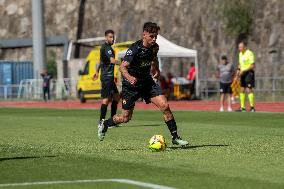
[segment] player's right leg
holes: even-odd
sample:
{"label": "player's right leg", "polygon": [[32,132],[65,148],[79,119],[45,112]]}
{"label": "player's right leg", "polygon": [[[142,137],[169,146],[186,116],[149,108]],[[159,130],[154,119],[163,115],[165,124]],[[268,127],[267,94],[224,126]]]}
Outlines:
{"label": "player's right leg", "polygon": [[232,105],[231,101],[232,95],[231,93],[227,93],[227,100],[228,106],[227,110],[228,112],[232,112],[232,108],[231,103]]}
{"label": "player's right leg", "polygon": [[236,111],[241,112],[246,112],[245,105],[245,97],[246,99],[245,95],[246,81],[246,77],[247,73],[244,73],[244,74],[240,76],[240,80],[241,90],[239,95],[240,99],[240,108]]}
{"label": "player's right leg", "polygon": [[108,98],[104,98],[103,97],[101,106],[100,111],[100,121],[104,119],[105,119],[107,112],[107,108],[109,103],[109,99]]}
{"label": "player's right leg", "polygon": [[245,74],[241,76],[241,82],[240,80],[241,84],[241,89],[239,97],[240,95],[240,108],[236,111],[241,112],[246,112],[245,105],[245,97],[246,99],[245,95],[246,81],[246,74]]}
{"label": "player's right leg", "polygon": [[102,102],[100,110],[100,122],[104,119],[105,119],[107,112],[107,108],[110,101],[112,97],[112,83],[111,81],[101,80],[102,87],[101,88],[101,94]]}
{"label": "player's right leg", "polygon": [[177,130],[177,126],[173,115],[171,111],[168,103],[167,100],[164,95],[160,95],[158,96],[153,97],[150,99],[153,104],[154,104],[162,111],[166,125],[167,125],[170,132],[172,136],[172,143],[175,145],[186,146],[189,144],[188,141],[184,140],[178,135]]}

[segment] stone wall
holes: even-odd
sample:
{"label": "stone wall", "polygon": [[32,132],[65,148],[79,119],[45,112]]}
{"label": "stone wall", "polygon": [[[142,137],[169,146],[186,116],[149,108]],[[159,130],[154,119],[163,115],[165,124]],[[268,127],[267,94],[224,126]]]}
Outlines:
{"label": "stone wall", "polygon": [[[232,60],[235,55],[235,39],[226,34],[223,23],[215,14],[217,0],[121,0],[86,0],[84,25],[83,32],[83,38],[90,37],[103,36],[105,30],[111,28],[115,30],[117,35],[117,41],[136,40],[140,38],[142,24],[146,21],[153,21],[158,22],[161,27],[161,35],[177,44],[189,48],[197,49],[200,66],[200,75],[203,77],[213,77],[215,73],[215,69],[221,54],[227,54]],[[257,67],[256,69],[257,75],[266,76],[283,76],[284,68],[282,58],[284,54],[284,38],[283,34],[284,28],[284,0],[260,0],[256,5],[256,11],[254,15],[253,28],[249,42],[249,46],[256,54]],[[0,39],[23,38],[32,38],[31,4],[31,0],[0,0],[0,14],[1,18],[0,27]],[[79,0],[45,0],[45,10],[46,36],[65,35],[72,39],[76,38],[78,16]],[[31,48],[26,49],[5,50],[0,50],[0,59],[7,59],[32,60]],[[56,48],[58,59],[62,58],[62,54],[63,48]],[[173,69],[180,66],[174,65]],[[179,61],[175,61],[175,64],[179,64]],[[174,72],[179,73],[179,71],[174,70]],[[188,60],[182,60],[183,63]],[[271,68],[275,66],[274,70]]]}

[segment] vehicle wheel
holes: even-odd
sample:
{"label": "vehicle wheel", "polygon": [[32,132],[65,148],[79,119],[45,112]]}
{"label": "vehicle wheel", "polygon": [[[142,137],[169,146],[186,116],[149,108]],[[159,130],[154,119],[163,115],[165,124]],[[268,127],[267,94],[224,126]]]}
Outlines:
{"label": "vehicle wheel", "polygon": [[86,101],[86,97],[85,99],[83,92],[81,90],[79,93],[80,102],[83,103],[87,102]]}

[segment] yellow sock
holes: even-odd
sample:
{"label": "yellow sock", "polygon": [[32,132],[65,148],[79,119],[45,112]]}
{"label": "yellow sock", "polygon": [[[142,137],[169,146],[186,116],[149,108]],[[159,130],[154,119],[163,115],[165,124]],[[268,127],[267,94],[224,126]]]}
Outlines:
{"label": "yellow sock", "polygon": [[254,107],[254,93],[250,93],[248,94],[249,104],[250,102],[250,107]]}
{"label": "yellow sock", "polygon": [[241,91],[240,96],[240,100],[241,108],[245,108],[245,93],[242,93]]}

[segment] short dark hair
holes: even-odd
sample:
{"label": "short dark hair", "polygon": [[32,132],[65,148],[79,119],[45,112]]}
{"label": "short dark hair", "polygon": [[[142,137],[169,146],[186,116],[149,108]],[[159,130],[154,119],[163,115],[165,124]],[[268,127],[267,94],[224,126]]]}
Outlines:
{"label": "short dark hair", "polygon": [[226,55],[222,55],[221,58],[221,60],[227,60],[227,56]]}
{"label": "short dark hair", "polygon": [[160,28],[156,23],[152,22],[146,22],[145,24],[144,22],[143,28],[143,32],[146,31],[144,32],[155,33],[159,33],[157,32],[161,29]]}
{"label": "short dark hair", "polygon": [[109,33],[114,34],[114,31],[110,29],[105,31],[105,35],[106,37]]}
{"label": "short dark hair", "polygon": [[248,42],[246,41],[240,41],[239,44],[242,43],[246,46],[247,46]]}

